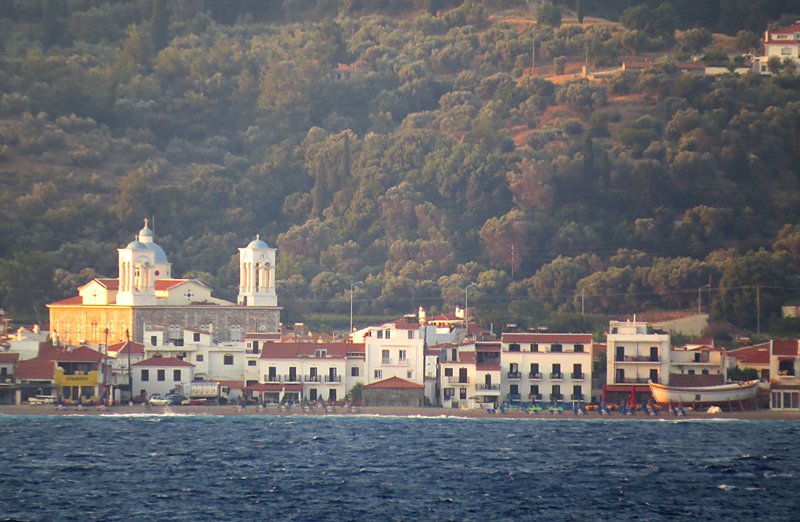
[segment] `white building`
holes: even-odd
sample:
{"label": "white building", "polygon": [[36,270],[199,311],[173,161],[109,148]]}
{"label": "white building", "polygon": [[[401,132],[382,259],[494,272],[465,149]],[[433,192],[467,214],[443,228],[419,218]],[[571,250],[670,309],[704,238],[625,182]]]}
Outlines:
{"label": "white building", "polygon": [[260,348],[261,353],[258,360],[258,366],[260,378],[258,384],[251,384],[245,389],[253,396],[263,396],[264,400],[271,402],[280,402],[319,401],[330,402],[343,401],[356,383],[364,383],[364,355],[365,347],[363,343],[284,343],[264,342]]}
{"label": "white building", "polygon": [[139,362],[132,365],[132,374],[134,395],[148,398],[155,394],[165,395],[176,389],[182,389],[194,379],[194,365],[190,363],[171,357],[153,357]]}
{"label": "white building", "polygon": [[721,384],[725,384],[728,364],[725,349],[706,345],[688,345],[684,347],[673,347],[669,353],[670,372],[669,377],[669,384],[673,386],[703,386]]}
{"label": "white building", "polygon": [[782,62],[787,59],[794,61],[796,65],[800,66],[800,21],[794,25],[774,31],[767,31],[765,34],[765,55],[762,57],[757,57],[753,59],[753,71],[760,73],[769,73],[768,64],[769,59],[774,57],[780,59]]}
{"label": "white building", "polygon": [[440,392],[439,403],[446,408],[493,408],[500,400],[502,376],[500,360],[501,342],[474,341],[443,349],[440,363]]}
{"label": "white building", "polygon": [[637,403],[642,403],[650,394],[649,381],[656,383],[667,384],[667,379],[670,373],[670,334],[648,333],[648,326],[646,322],[610,321],[610,330],[607,336],[607,402],[616,404],[622,400],[630,400],[631,393],[635,393]]}
{"label": "white building", "polygon": [[591,402],[592,334],[550,333],[504,333],[501,338],[501,365],[502,369],[501,400],[508,401],[557,403],[562,402]]}
{"label": "white building", "polygon": [[19,328],[17,332],[8,336],[9,352],[15,353],[19,354],[19,360],[27,360],[32,359],[38,356],[39,348],[40,343],[47,342],[49,335],[47,331],[40,331],[39,326],[35,325],[30,328]]}

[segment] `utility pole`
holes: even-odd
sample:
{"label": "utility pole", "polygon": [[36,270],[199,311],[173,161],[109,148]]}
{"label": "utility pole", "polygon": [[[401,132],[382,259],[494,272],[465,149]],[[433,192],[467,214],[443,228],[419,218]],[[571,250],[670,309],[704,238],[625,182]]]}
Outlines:
{"label": "utility pole", "polygon": [[760,286],[756,285],[757,293],[756,298],[757,310],[757,334],[760,334]]}
{"label": "utility pole", "polygon": [[352,339],[353,327],[353,295],[354,289],[358,284],[363,284],[363,280],[355,283],[351,284],[350,300],[350,329],[348,334]]}
{"label": "utility pole", "polygon": [[129,406],[133,406],[133,396],[132,377],[131,352],[129,330],[126,329],[126,347],[128,351],[128,367],[129,389]]}
{"label": "utility pole", "polygon": [[512,281],[514,280],[515,270],[515,250],[514,245],[512,242],[511,249],[511,277]]}

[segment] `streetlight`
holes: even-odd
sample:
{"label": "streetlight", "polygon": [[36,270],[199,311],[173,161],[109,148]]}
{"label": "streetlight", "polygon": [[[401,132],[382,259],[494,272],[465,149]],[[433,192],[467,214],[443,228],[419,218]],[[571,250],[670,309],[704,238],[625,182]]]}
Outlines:
{"label": "streetlight", "polygon": [[352,335],[353,329],[353,295],[354,289],[357,285],[365,283],[362,281],[360,281],[355,283],[351,284],[350,303],[350,328],[349,335],[353,336]]}
{"label": "streetlight", "polygon": [[468,331],[469,319],[468,295],[468,289],[473,286],[478,286],[478,284],[476,283],[470,283],[465,289],[465,322],[467,330],[466,334],[468,337],[469,333]]}
{"label": "streetlight", "polygon": [[703,289],[708,288],[709,288],[709,294],[710,292],[711,285],[709,284],[698,288],[698,315],[702,315],[702,306],[701,293]]}

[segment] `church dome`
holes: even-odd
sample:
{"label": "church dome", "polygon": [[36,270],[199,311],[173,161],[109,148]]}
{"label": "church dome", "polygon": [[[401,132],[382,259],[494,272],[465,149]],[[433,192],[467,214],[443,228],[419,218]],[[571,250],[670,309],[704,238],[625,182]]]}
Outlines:
{"label": "church dome", "polygon": [[152,237],[153,233],[151,229],[147,228],[147,226],[144,227],[146,228],[141,229],[139,233],[139,238],[146,237]]}
{"label": "church dome", "polygon": [[169,263],[166,255],[164,251],[158,244],[154,243],[149,243],[144,245],[145,248],[149,249],[154,251],[155,255],[155,262],[158,264],[167,264]]}
{"label": "church dome", "polygon": [[137,240],[134,240],[126,246],[126,249],[130,249],[141,250],[149,248],[143,243]]}
{"label": "church dome", "polygon": [[254,249],[269,249],[269,247],[264,241],[260,240],[260,236],[257,235],[257,239],[248,244],[247,248]]}

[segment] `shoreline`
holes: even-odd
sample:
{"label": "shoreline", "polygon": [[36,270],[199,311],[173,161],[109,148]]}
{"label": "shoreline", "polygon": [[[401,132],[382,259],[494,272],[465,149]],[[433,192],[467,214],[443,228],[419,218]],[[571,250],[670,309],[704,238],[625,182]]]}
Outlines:
{"label": "shoreline", "polygon": [[669,412],[663,411],[654,416],[649,416],[642,412],[638,412],[634,415],[626,415],[615,412],[609,415],[600,415],[592,411],[587,415],[575,415],[571,410],[556,415],[546,412],[531,414],[521,411],[510,411],[503,413],[489,413],[484,410],[457,410],[429,407],[423,408],[401,407],[362,407],[357,411],[351,412],[339,407],[334,411],[313,410],[304,412],[298,409],[283,411],[271,408],[264,411],[252,406],[238,412],[235,406],[151,406],[150,411],[141,405],[127,406],[115,406],[103,412],[94,407],[87,407],[85,411],[76,411],[74,407],[69,407],[64,411],[56,411],[52,405],[1,405],[0,415],[37,415],[60,416],[132,415],[137,414],[162,415],[261,416],[313,417],[344,416],[428,417],[437,418],[502,419],[544,419],[575,420],[594,419],[611,421],[616,420],[728,420],[753,421],[771,420],[782,421],[800,421],[800,411],[778,411],[764,410],[711,413],[700,411],[687,411],[685,416],[676,416]]}

